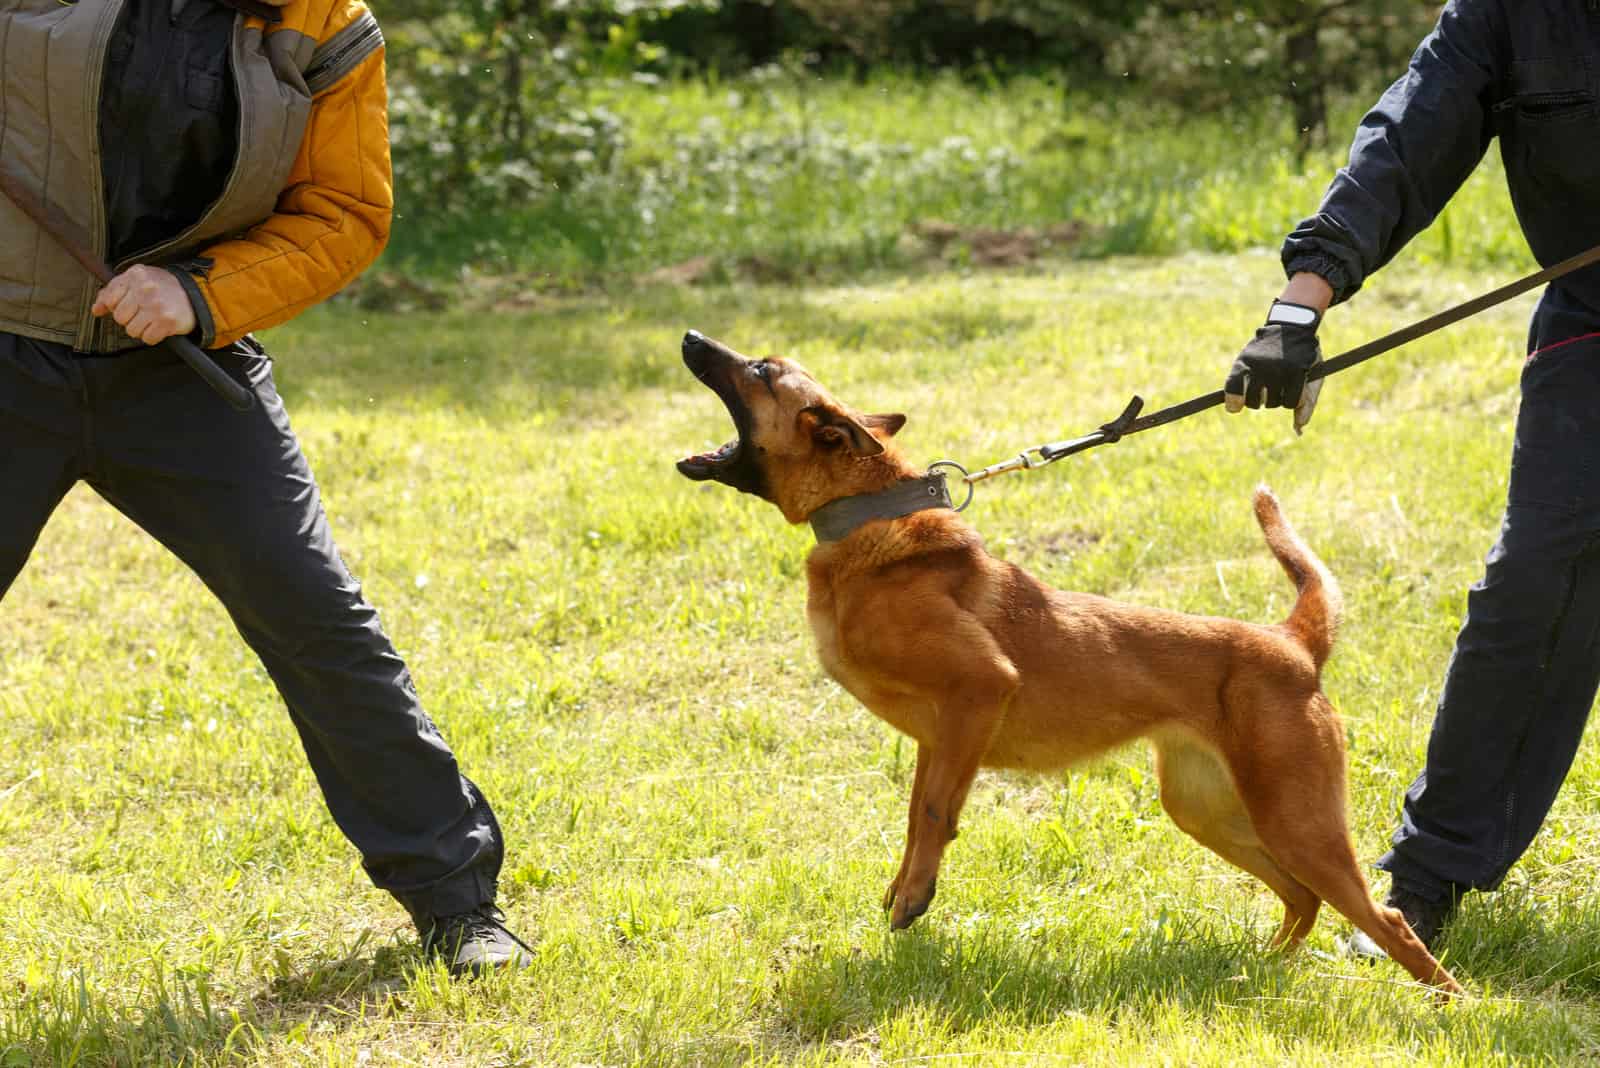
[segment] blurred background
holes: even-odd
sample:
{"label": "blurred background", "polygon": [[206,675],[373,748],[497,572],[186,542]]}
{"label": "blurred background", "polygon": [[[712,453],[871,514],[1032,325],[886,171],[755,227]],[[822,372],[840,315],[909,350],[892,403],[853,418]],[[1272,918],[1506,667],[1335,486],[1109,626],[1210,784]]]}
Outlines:
{"label": "blurred background", "polygon": [[[371,305],[442,303],[440,286],[493,278],[530,292],[652,282],[780,282],[925,263],[1017,266],[1044,255],[1158,254],[1270,247],[1317,203],[1364,108],[1399,74],[1440,10],[1436,3],[1372,0],[1119,2],[1115,0],[571,0],[375,0],[389,43],[392,123],[400,215],[391,252],[357,294]],[[1495,268],[1527,260],[1492,164],[1419,246],[1422,257]]]}

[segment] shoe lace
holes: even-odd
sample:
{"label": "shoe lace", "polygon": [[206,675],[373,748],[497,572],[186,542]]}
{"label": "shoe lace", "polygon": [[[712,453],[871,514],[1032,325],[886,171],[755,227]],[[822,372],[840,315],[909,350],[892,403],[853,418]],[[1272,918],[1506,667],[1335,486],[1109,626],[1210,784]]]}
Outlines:
{"label": "shoe lace", "polygon": [[492,905],[482,905],[469,912],[440,918],[435,927],[437,934],[435,942],[453,949],[469,941],[504,935],[532,956],[533,950],[505,925],[504,912]]}

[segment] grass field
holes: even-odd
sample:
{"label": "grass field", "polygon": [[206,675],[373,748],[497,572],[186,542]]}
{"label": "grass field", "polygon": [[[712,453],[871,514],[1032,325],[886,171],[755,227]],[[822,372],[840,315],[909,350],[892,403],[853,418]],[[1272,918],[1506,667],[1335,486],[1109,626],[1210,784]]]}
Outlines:
{"label": "grass field", "polygon": [[[1470,900],[1446,949],[1472,1000],[1441,1009],[1393,967],[1362,968],[1337,956],[1348,925],[1328,912],[1299,957],[1264,954],[1279,909],[1268,891],[1191,843],[1163,817],[1142,748],[1051,779],[982,774],[929,914],[908,933],[890,935],[877,903],[899,853],[913,750],[821,675],[801,616],[807,531],[787,528],[770,505],[678,478],[671,461],[729,436],[723,409],[679,365],[676,339],[695,326],[748,352],[796,355],[852,404],[911,414],[901,439],[913,457],[983,464],[1104,422],[1136,391],[1158,406],[1211,389],[1278,283],[1274,255],[1250,253],[1047,263],[1030,270],[873,279],[831,287],[662,289],[540,301],[519,309],[396,316],[325,307],[270,335],[282,388],[322,484],[341,546],[410,663],[431,713],[496,806],[510,841],[502,904],[538,953],[532,970],[469,986],[423,964],[399,908],[370,886],[327,815],[275,692],[200,584],[86,490],[69,496],[4,605],[0,651],[0,1066],[100,1064],[1413,1064],[1568,1064],[1600,1058],[1600,752],[1585,748],[1549,823],[1501,893]],[[1271,622],[1286,613],[1291,591],[1253,528],[1248,493],[1264,479],[1345,585],[1349,620],[1325,681],[1348,724],[1353,832],[1363,858],[1381,853],[1404,787],[1417,769],[1451,637],[1498,520],[1528,298],[1332,381],[1309,433],[1296,440],[1286,418],[1206,415],[983,488],[969,514],[994,551],[1058,585],[1176,608]],[[1396,266],[1323,329],[1330,353],[1488,287],[1506,275],[1426,269]]]}

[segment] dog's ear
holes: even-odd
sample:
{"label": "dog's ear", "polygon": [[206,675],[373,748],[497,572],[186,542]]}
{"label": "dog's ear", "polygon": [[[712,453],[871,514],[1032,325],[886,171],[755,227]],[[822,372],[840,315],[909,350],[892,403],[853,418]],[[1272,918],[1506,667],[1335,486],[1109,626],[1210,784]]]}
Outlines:
{"label": "dog's ear", "polygon": [[907,418],[904,414],[894,413],[892,414],[869,414],[861,417],[861,423],[870,429],[882,431],[885,436],[893,437],[905,425]]}
{"label": "dog's ear", "polygon": [[821,446],[830,448],[842,445],[858,456],[874,456],[884,452],[884,447],[865,425],[843,412],[820,405],[812,405],[801,410],[798,417],[810,423],[810,432],[814,441]]}

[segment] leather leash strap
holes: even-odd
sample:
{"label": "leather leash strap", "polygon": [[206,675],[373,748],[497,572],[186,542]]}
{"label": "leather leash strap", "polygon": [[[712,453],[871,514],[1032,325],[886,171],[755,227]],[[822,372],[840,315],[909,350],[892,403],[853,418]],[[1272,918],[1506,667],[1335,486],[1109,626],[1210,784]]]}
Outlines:
{"label": "leather leash strap", "polygon": [[[0,191],[88,272],[104,285],[114,277],[111,268],[90,251],[89,243],[73,224],[54,206],[36,195],[15,179],[0,164]],[[160,345],[184,361],[237,411],[247,411],[255,405],[255,394],[231,378],[197,345],[186,337],[175,336],[165,339]]]}
{"label": "leather leash strap", "polygon": [[[1582,253],[1331,358],[1311,368],[1307,375],[1308,382],[1337,373],[1585,267],[1600,262],[1600,244]],[[1113,443],[1128,435],[1177,421],[1223,403],[1224,391],[1220,389],[1142,417],[1136,417],[1144,402],[1136,396],[1121,416],[1088,435],[1037,447],[1043,462],[1047,463],[1097,445]]]}

